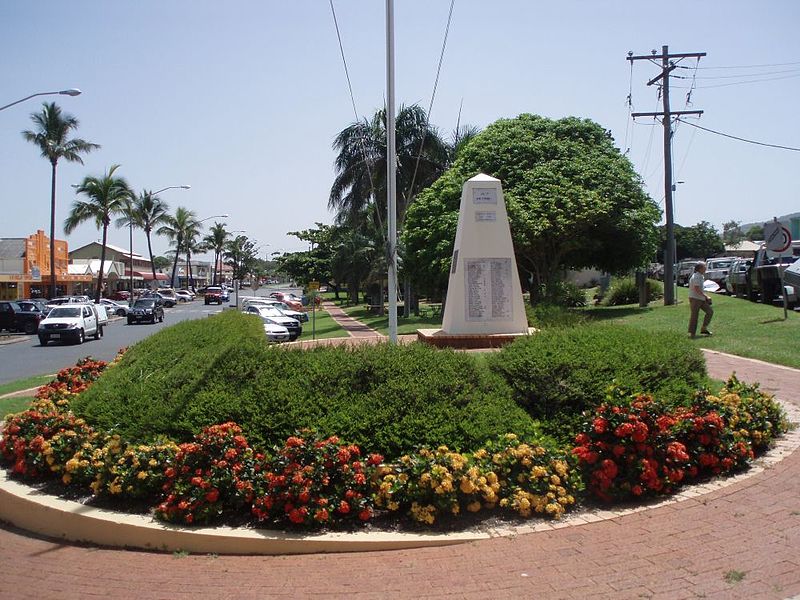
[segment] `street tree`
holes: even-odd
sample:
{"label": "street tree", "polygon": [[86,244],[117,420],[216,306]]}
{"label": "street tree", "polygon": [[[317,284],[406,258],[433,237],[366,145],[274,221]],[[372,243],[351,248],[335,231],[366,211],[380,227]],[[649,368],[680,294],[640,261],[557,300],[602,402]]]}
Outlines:
{"label": "street tree", "polygon": [[658,207],[644,192],[641,180],[626,157],[621,154],[607,131],[593,121],[572,117],[556,120],[524,113],[515,119],[502,119],[492,124],[466,144],[450,169],[418,197],[407,213],[403,239],[406,246],[405,266],[417,284],[441,292],[446,286],[457,224],[462,185],[468,179],[481,172],[501,179],[506,201],[517,263],[524,282],[530,289],[532,302],[555,297],[564,269],[596,268],[613,273],[621,273],[647,264],[655,253],[658,236],[655,224],[661,215]]}
{"label": "street tree", "polygon": [[79,138],[69,138],[70,133],[78,128],[79,122],[74,116],[61,112],[61,108],[54,103],[44,103],[41,112],[31,114],[31,119],[34,124],[34,130],[27,130],[22,132],[24,139],[34,144],[40,148],[42,157],[48,160],[51,165],[50,237],[50,270],[51,274],[50,289],[50,297],[56,297],[55,240],[56,202],[56,181],[57,165],[60,159],[83,164],[82,155],[99,148],[98,144],[88,142]]}
{"label": "street tree", "polygon": [[702,259],[724,253],[724,243],[718,231],[708,222],[702,221],[690,227],[675,227],[676,256],[677,260],[692,258]]}
{"label": "street tree", "polygon": [[203,239],[206,249],[214,251],[214,262],[212,280],[212,285],[217,285],[218,273],[218,267],[221,256],[225,248],[225,245],[229,239],[230,235],[226,229],[224,223],[215,222],[213,226],[209,229],[209,232]]}
{"label": "street tree", "polygon": [[156,279],[156,265],[154,259],[151,242],[151,235],[154,229],[168,223],[169,219],[169,206],[151,191],[145,190],[134,200],[133,209],[133,217],[134,227],[137,227],[145,232],[148,248],[148,252],[151,263],[152,273],[154,282]]}
{"label": "street tree", "polygon": [[227,265],[232,266],[232,279],[241,281],[247,277],[255,268],[258,257],[256,243],[244,235],[240,235],[226,242],[223,254]]}
{"label": "street tree", "polygon": [[175,251],[171,277],[171,282],[174,286],[176,279],[177,265],[180,254],[187,247],[186,240],[196,238],[199,232],[201,225],[198,220],[195,213],[183,207],[178,207],[174,215],[170,215],[166,220],[166,223],[157,229],[157,234],[166,236],[169,240]]}
{"label": "street tree", "polygon": [[722,236],[724,244],[735,245],[741,242],[745,238],[745,234],[741,229],[741,223],[734,220],[732,220],[723,224],[723,232]]}
{"label": "street tree", "polygon": [[86,196],[86,200],[76,200],[64,224],[64,230],[68,235],[79,225],[87,221],[94,221],[98,229],[102,229],[102,241],[100,265],[97,288],[95,292],[95,303],[100,301],[103,284],[107,237],[107,230],[111,222],[112,216],[125,213],[129,207],[133,192],[125,179],[114,174],[120,165],[114,165],[101,177],[95,177],[87,176],[76,189],[76,194]]}
{"label": "street tree", "polygon": [[761,225],[754,225],[748,229],[747,235],[747,239],[754,242],[757,241],[764,241],[764,227]]}

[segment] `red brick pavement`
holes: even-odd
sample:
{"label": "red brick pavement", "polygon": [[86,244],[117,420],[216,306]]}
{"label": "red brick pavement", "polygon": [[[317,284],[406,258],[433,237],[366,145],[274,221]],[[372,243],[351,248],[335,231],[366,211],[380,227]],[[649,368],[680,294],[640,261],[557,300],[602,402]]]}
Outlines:
{"label": "red brick pavement", "polygon": [[[800,594],[800,452],[796,451],[780,462],[758,474],[709,494],[595,523],[447,547],[391,552],[293,556],[189,556],[85,547],[34,538],[12,529],[0,529],[0,598],[140,598],[144,599],[223,598],[525,598],[785,598]],[[734,368],[742,380],[761,379],[783,399],[800,405],[800,372],[710,352],[707,356],[711,374],[721,378]]]}

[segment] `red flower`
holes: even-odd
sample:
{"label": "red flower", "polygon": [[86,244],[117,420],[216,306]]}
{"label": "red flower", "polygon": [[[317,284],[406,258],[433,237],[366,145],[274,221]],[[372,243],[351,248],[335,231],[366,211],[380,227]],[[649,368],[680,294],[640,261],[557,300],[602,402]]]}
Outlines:
{"label": "red flower", "polygon": [[215,488],[213,488],[207,492],[205,496],[206,500],[210,503],[213,503],[217,501],[219,497],[219,491]]}
{"label": "red flower", "polygon": [[634,432],[632,436],[633,441],[638,442],[644,442],[647,438],[649,431],[649,429],[645,423],[641,422],[637,422],[634,428]]}
{"label": "red flower", "polygon": [[606,419],[599,417],[594,419],[593,424],[594,431],[597,433],[603,433],[607,430],[608,422]]}
{"label": "red flower", "polygon": [[616,428],[615,433],[616,437],[625,437],[631,435],[634,431],[634,426],[630,423],[624,423]]}
{"label": "red flower", "polygon": [[372,515],[371,509],[367,508],[366,508],[359,512],[358,516],[360,520],[365,521],[370,519]]}
{"label": "red flower", "polygon": [[350,507],[349,503],[343,500],[342,500],[339,505],[337,509],[339,513],[344,514],[346,514],[350,512]]}

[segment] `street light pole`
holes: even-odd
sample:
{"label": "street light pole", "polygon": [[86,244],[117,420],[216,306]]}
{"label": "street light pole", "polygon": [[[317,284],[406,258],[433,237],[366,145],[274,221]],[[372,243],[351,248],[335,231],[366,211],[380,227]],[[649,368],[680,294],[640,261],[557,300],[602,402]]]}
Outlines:
{"label": "street light pole", "polygon": [[81,90],[74,88],[59,91],[41,92],[32,94],[26,97],[6,105],[0,107],[0,111],[4,110],[10,107],[28,100],[35,97],[39,96],[52,95],[61,95],[76,96],[82,94]]}

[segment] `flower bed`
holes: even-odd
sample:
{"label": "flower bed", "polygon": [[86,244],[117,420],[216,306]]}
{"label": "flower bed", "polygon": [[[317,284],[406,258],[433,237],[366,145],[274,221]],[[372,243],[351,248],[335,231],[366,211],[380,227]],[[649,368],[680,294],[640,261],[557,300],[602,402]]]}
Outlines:
{"label": "flower bed", "polygon": [[583,430],[577,437],[573,453],[578,459],[588,491],[593,497],[605,502],[672,493],[679,486],[693,481],[742,469],[754,458],[755,453],[767,448],[774,436],[786,431],[787,422],[780,408],[770,396],[760,391],[757,385],[746,386],[732,375],[718,396],[698,394],[691,406],[668,406],[644,395],[628,397],[612,392],[607,401],[589,414]]}
{"label": "flower bed", "polygon": [[0,445],[0,457],[17,477],[32,481],[58,481],[68,489],[89,491],[97,497],[151,507],[157,519],[186,524],[245,521],[273,527],[315,528],[348,526],[370,520],[377,514],[406,516],[422,526],[430,526],[468,514],[496,512],[526,518],[537,516],[557,519],[576,505],[585,489],[590,497],[609,502],[671,493],[684,483],[741,469],[788,427],[779,405],[755,386],[747,386],[732,377],[717,396],[699,392],[688,405],[661,402],[646,395],[628,396],[612,391],[604,403],[589,413],[570,453],[507,433],[470,452],[459,452],[446,447],[420,448],[387,465],[379,454],[363,455],[361,449],[334,436],[322,437],[306,429],[267,451],[253,449],[237,424],[230,422],[204,428],[192,441],[179,445],[163,437],[148,444],[128,443],[113,433],[98,431],[70,412],[70,399],[88,387],[108,365],[85,359],[41,388],[30,410],[7,417]]}

